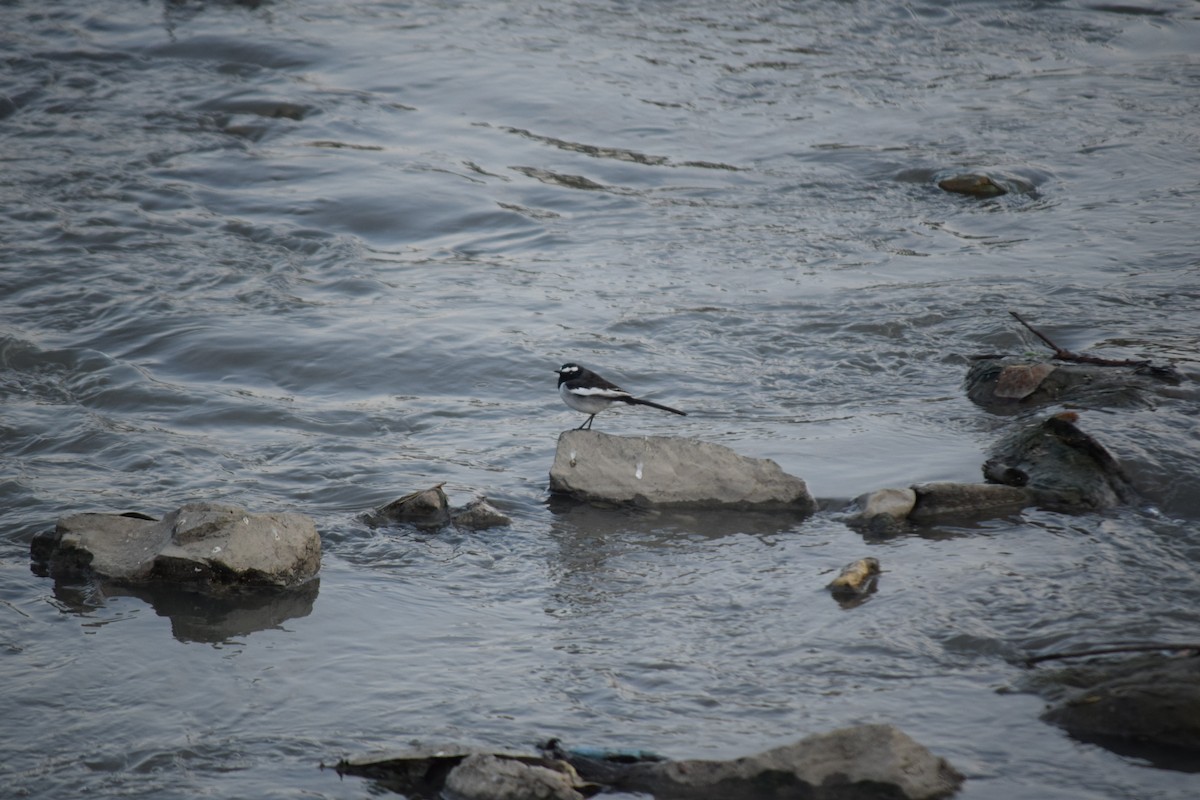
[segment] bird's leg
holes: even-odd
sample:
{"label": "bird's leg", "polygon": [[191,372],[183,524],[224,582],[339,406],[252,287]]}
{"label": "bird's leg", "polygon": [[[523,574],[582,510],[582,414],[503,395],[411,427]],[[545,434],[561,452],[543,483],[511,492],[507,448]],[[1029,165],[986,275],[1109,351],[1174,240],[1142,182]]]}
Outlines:
{"label": "bird's leg", "polygon": [[593,419],[594,421],[595,414],[591,414],[585,422],[580,425],[576,430],[590,430]]}

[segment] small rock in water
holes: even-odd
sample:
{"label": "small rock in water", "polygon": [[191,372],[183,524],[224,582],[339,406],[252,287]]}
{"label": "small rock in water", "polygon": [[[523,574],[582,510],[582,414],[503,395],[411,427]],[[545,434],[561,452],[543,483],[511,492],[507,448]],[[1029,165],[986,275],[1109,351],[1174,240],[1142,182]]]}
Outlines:
{"label": "small rock in water", "polygon": [[969,173],[949,177],[938,182],[938,187],[948,192],[971,195],[981,197],[993,197],[1007,194],[1008,190],[998,184],[986,175]]}
{"label": "small rock in water", "polygon": [[908,518],[916,503],[916,492],[911,488],[884,488],[861,496],[855,501],[859,511],[848,521],[852,526],[865,528],[872,533],[882,534],[896,532],[908,523]]}
{"label": "small rock in water", "polygon": [[512,520],[488,502],[485,497],[480,496],[463,506],[451,509],[441,483],[428,489],[410,493],[400,498],[363,515],[363,521],[372,526],[381,526],[396,523],[408,524],[424,530],[438,529],[450,524],[466,529],[477,530],[511,525]]}
{"label": "small rock in water", "polygon": [[486,498],[480,497],[473,500],[463,507],[455,509],[451,512],[451,521],[455,526],[472,530],[480,530],[511,525],[512,520],[489,503]]}
{"label": "small rock in water", "polygon": [[837,577],[830,581],[827,587],[834,595],[858,597],[869,593],[875,586],[877,577],[881,571],[879,560],[871,556],[855,561],[845,566]]}
{"label": "small rock in water", "polygon": [[450,521],[449,502],[442,488],[443,484],[439,484],[428,489],[413,492],[399,498],[364,515],[364,519],[369,525],[378,526],[396,522],[405,523],[424,528],[440,528]]}

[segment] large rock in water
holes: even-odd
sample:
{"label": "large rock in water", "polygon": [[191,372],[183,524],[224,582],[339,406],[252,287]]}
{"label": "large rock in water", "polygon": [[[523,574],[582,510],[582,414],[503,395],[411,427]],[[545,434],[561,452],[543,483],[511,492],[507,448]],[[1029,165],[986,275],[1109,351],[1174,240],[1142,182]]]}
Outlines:
{"label": "large rock in water", "polygon": [[184,505],[158,521],[139,516],[86,513],[61,518],[54,530],[35,536],[30,548],[35,567],[57,578],[90,575],[128,585],[166,582],[202,590],[290,588],[310,579],[320,570],[320,539],[312,519],[297,513],[252,514],[238,507],[209,503]]}
{"label": "large rock in water", "polygon": [[810,514],[817,507],[803,480],[786,473],[772,460],[744,457],[723,446],[690,439],[654,436],[620,437],[589,430],[575,430],[561,433],[550,477],[550,490],[590,502],[652,506],[681,506],[742,509],[787,510]]}

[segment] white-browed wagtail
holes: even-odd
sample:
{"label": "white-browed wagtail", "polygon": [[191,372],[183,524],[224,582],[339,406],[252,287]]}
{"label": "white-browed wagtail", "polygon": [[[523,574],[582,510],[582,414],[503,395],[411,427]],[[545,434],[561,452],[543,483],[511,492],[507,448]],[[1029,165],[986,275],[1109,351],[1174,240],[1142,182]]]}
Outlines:
{"label": "white-browed wagtail", "polygon": [[559,394],[566,405],[573,409],[590,415],[587,419],[577,430],[590,429],[595,416],[615,403],[624,403],[630,405],[644,405],[679,415],[686,416],[685,412],[651,401],[635,397],[631,394],[593,372],[577,364],[568,363],[554,371],[559,375],[558,384]]}

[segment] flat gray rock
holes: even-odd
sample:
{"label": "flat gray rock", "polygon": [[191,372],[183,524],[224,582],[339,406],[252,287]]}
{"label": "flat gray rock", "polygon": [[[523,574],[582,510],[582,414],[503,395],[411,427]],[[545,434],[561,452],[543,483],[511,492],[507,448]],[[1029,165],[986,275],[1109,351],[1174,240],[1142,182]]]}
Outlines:
{"label": "flat gray rock", "polygon": [[550,491],[585,501],[623,505],[694,507],[792,511],[807,514],[815,510],[816,504],[802,479],[785,473],[773,460],[743,457],[727,447],[692,439],[655,436],[621,437],[590,430],[575,430],[561,433],[550,477]]}

